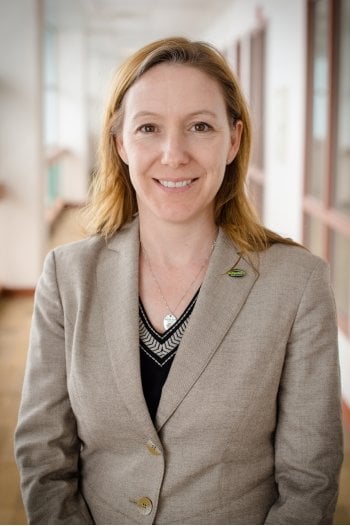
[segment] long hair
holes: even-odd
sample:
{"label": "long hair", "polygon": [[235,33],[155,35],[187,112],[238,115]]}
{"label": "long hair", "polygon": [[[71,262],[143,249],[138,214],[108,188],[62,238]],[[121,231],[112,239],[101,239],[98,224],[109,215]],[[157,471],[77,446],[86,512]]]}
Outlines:
{"label": "long hair", "polygon": [[153,42],[144,47],[125,61],[116,74],[113,84],[112,94],[107,108],[100,141],[98,168],[91,185],[89,201],[85,209],[88,220],[87,231],[92,234],[100,234],[108,238],[133,218],[138,209],[135,191],[130,180],[128,167],[122,160],[117,151],[115,139],[123,124],[124,98],[127,91],[143,74],[156,65],[163,63],[171,63],[187,65],[199,69],[217,82],[223,94],[229,118],[232,125],[240,119],[243,125],[240,148],[233,162],[227,165],[224,178],[215,200],[215,223],[222,227],[227,236],[242,253],[254,252],[264,250],[274,243],[296,244],[291,240],[286,239],[267,229],[261,224],[246,194],[246,183],[251,147],[251,123],[248,108],[238,82],[225,59],[218,50],[208,43],[192,41],[181,37],[174,37]]}

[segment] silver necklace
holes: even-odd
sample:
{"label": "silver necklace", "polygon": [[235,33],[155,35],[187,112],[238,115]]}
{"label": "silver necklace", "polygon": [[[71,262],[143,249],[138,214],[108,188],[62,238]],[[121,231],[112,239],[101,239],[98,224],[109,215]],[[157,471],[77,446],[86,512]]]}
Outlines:
{"label": "silver necklace", "polygon": [[173,310],[169,306],[167,301],[162,291],[159,283],[153,271],[151,264],[150,259],[147,252],[145,248],[141,243],[142,248],[146,257],[146,260],[150,270],[153,279],[156,285],[164,304],[169,312],[163,317],[163,325],[165,330],[167,330],[173,326],[176,323],[177,319],[176,315],[174,314],[179,306],[202,272],[208,261],[214,249],[216,242],[216,238],[212,243],[210,252],[208,256],[204,261],[198,272],[182,296]]}

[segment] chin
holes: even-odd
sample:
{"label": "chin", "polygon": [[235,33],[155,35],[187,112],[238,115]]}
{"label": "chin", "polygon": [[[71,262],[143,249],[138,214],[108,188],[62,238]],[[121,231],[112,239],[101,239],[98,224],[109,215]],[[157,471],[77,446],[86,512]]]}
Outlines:
{"label": "chin", "polygon": [[[191,212],[193,213],[188,213],[158,214],[158,218],[166,223],[176,225],[184,225],[192,223],[203,220],[204,214],[198,214]],[[212,217],[212,214],[207,214],[204,216],[208,216]]]}

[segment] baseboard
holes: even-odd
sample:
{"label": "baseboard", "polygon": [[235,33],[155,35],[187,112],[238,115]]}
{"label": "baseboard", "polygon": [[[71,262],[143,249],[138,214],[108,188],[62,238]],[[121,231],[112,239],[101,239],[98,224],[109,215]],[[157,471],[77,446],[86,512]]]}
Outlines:
{"label": "baseboard", "polygon": [[13,288],[2,287],[4,288],[0,288],[0,296],[3,297],[7,298],[22,297],[32,297],[34,296],[35,288]]}

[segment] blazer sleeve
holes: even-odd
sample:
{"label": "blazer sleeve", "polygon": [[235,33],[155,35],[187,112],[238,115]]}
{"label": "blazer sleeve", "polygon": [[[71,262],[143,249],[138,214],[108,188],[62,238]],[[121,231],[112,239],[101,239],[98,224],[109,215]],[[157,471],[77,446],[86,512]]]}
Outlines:
{"label": "blazer sleeve", "polygon": [[331,524],[337,500],[339,474],[343,457],[342,450],[342,432],[336,314],[333,295],[330,284],[328,264],[319,259],[309,278],[300,302],[288,343],[286,358],[280,386],[278,401],[278,421],[275,436],[275,478],[278,488],[278,499],[271,508],[266,518],[265,524]]}
{"label": "blazer sleeve", "polygon": [[64,316],[57,283],[54,252],[50,252],[46,259],[43,272],[37,285],[29,348],[19,416],[15,437],[15,454],[21,477],[21,486],[24,504],[30,524],[94,524],[86,504],[79,490],[79,473],[78,469],[80,446],[75,418],[71,408],[67,387],[65,352],[65,337]]}

